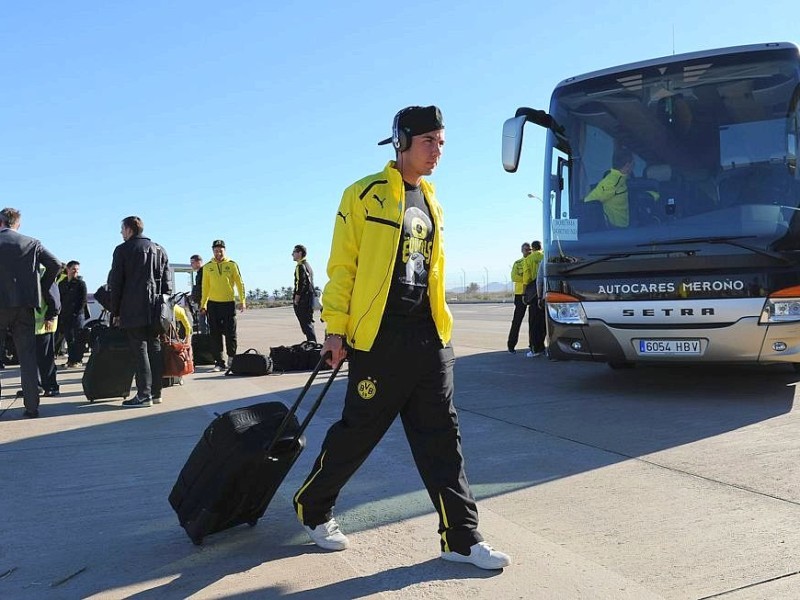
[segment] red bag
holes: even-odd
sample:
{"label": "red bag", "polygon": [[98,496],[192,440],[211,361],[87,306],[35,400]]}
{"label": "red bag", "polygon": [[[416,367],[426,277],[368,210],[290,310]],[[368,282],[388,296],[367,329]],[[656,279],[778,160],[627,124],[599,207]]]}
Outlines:
{"label": "red bag", "polygon": [[174,327],[172,327],[168,335],[163,337],[161,342],[164,366],[163,377],[180,377],[190,374],[194,372],[192,345],[188,340],[184,341],[179,338]]}

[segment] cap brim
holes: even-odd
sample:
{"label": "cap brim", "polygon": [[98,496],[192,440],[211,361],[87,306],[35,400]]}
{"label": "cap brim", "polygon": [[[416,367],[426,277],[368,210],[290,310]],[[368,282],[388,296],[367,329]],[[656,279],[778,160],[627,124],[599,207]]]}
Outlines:
{"label": "cap brim", "polygon": [[392,138],[390,137],[378,142],[378,145],[386,145],[392,143]]}

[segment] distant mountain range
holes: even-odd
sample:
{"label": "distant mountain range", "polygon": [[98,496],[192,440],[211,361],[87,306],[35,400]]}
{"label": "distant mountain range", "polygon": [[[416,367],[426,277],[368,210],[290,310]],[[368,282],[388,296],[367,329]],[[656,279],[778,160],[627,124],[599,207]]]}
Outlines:
{"label": "distant mountain range", "polygon": [[[488,290],[490,293],[494,292],[513,291],[513,285],[512,281],[507,284],[500,282],[490,282],[488,285]],[[447,293],[457,294],[464,293],[465,288],[461,286],[446,289]],[[480,282],[474,282],[479,284],[479,288],[478,293],[486,292],[484,283]]]}

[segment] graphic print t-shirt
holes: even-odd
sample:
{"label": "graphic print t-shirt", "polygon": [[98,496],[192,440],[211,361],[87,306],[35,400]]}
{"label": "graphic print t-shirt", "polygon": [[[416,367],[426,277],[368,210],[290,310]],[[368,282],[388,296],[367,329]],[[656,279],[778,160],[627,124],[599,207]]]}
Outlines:
{"label": "graphic print t-shirt", "polygon": [[386,314],[426,317],[430,315],[430,303],[428,293],[428,279],[434,235],[433,225],[428,206],[420,188],[405,183],[405,211],[395,265],[387,303]]}

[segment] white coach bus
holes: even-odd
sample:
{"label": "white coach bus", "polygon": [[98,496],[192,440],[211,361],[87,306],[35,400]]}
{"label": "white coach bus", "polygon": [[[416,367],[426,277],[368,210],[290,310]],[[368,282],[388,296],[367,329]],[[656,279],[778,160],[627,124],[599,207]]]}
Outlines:
{"label": "white coach bus", "polygon": [[[521,107],[503,126],[503,166],[513,173],[519,164],[524,123],[531,122],[547,129],[543,203],[545,260],[539,269],[545,299],[549,356],[554,359],[599,361],[616,368],[646,362],[787,363],[800,366],[800,172],[797,167],[800,113],[800,58],[796,44],[767,43],[684,54],[629,64],[566,79],[554,89],[548,112]],[[628,165],[613,164],[628,155]]]}

